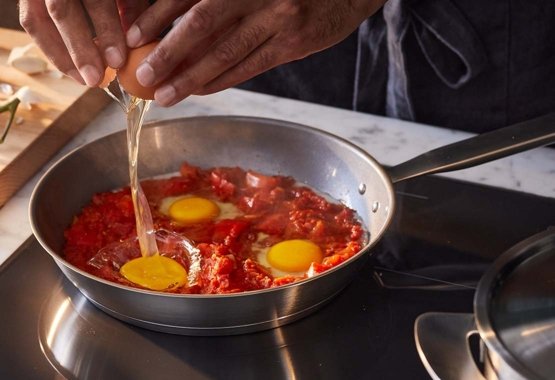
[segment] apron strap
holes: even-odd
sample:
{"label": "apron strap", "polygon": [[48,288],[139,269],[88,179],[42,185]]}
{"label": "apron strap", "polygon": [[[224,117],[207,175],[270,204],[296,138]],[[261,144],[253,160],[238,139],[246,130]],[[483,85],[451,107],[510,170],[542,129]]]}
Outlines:
{"label": "apron strap", "polygon": [[427,60],[439,78],[449,87],[455,89],[459,88],[481,72],[487,64],[487,55],[482,42],[471,25],[451,0],[427,0],[412,2],[409,6],[412,17],[411,21],[416,38]]}
{"label": "apron strap", "polygon": [[[406,34],[410,32],[414,34],[422,52],[435,73],[446,86],[457,90],[480,73],[487,64],[488,58],[482,42],[472,26],[451,0],[388,0],[383,9],[384,28],[386,32],[385,41],[387,49],[387,74],[385,115],[410,120],[415,120],[409,92],[409,82],[407,77],[406,62],[411,57],[404,57],[403,44]],[[370,18],[363,23],[359,29],[359,41],[353,105],[357,105],[359,92],[361,72],[367,70],[366,63],[371,65],[375,62],[363,62],[365,50],[373,50],[382,43],[384,35],[375,33],[375,38],[365,41],[370,35]],[[366,49],[362,49],[362,44],[369,44]]]}

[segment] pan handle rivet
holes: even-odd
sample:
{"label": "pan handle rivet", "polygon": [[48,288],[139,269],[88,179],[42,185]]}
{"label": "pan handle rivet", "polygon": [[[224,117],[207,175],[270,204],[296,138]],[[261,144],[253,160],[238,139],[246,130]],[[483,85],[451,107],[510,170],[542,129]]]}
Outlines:
{"label": "pan handle rivet", "polygon": [[358,191],[361,195],[365,193],[366,191],[366,185],[363,183],[361,183],[358,187]]}
{"label": "pan handle rivet", "polygon": [[374,213],[376,213],[378,210],[380,205],[378,201],[374,201],[372,205],[371,211]]}

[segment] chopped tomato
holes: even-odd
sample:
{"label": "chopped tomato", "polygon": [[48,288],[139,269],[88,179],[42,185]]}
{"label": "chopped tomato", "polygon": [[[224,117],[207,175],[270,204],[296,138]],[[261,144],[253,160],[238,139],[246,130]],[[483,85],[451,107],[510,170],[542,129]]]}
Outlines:
{"label": "chopped tomato", "polygon": [[214,192],[220,199],[225,200],[229,199],[234,195],[236,187],[233,183],[229,181],[223,176],[219,173],[213,172],[210,177],[211,182]]}
{"label": "chopped tomato", "polygon": [[276,187],[280,182],[279,176],[269,176],[259,173],[252,171],[247,171],[245,178],[246,180],[246,185],[249,187],[259,189],[271,189]]}
{"label": "chopped tomato", "polygon": [[[145,180],[141,183],[150,205],[155,229],[166,229],[182,235],[191,241],[201,253],[196,260],[200,266],[193,284],[171,291],[185,293],[230,293],[262,289],[285,285],[316,275],[344,262],[361,250],[366,238],[366,234],[354,211],[338,203],[332,203],[306,186],[296,186],[294,178],[282,176],[271,176],[234,167],[228,168],[223,167],[203,169],[185,163],[181,166],[179,175],[170,178]],[[65,232],[66,243],[64,249],[66,260],[82,269],[102,278],[130,286],[136,286],[118,274],[118,267],[91,265],[90,259],[97,257],[99,250],[110,244],[120,242],[136,236],[134,212],[129,187],[116,191],[96,194]],[[308,239],[320,248],[324,257],[321,262],[313,262],[305,273],[283,274],[258,263],[260,253],[277,243],[291,239]],[[212,219],[189,225],[171,219],[160,206],[166,197],[199,196],[217,202],[220,214]],[[188,259],[176,255],[176,259],[188,270],[191,264]]]}

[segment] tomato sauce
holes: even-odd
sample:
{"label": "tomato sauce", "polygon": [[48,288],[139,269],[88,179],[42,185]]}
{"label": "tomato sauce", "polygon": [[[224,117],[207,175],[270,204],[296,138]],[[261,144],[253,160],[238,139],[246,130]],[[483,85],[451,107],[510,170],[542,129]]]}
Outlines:
{"label": "tomato sauce", "polygon": [[[200,254],[200,268],[197,282],[171,291],[181,293],[222,294],[269,288],[291,283],[323,272],[345,261],[361,250],[368,237],[354,211],[341,204],[331,202],[308,187],[298,185],[293,178],[284,176],[269,176],[235,167],[223,167],[203,169],[183,163],[179,174],[170,178],[143,180],[141,184],[151,208],[155,229],[164,229],[183,235],[195,244]],[[64,255],[68,262],[87,272],[107,280],[139,288],[118,274],[118,268],[108,265],[99,267],[91,265],[90,261],[103,248],[111,244],[125,241],[136,236],[133,206],[129,187],[114,191],[95,194],[91,200],[74,219],[70,227],[66,229]],[[318,245],[324,256],[322,263],[312,263],[310,269],[303,274],[273,276],[271,270],[258,262],[252,246],[259,244],[269,247],[278,242],[291,239],[307,239]],[[232,218],[208,221],[191,225],[180,225],[159,209],[164,198],[182,195],[194,195],[233,205],[241,211],[241,215]],[[181,263],[189,270],[189,263],[185,260]]]}

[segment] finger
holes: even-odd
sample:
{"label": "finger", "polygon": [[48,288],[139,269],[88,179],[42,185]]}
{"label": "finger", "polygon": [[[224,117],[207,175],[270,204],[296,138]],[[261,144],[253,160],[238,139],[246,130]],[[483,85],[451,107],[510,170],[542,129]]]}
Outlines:
{"label": "finger", "polygon": [[168,106],[188,96],[204,85],[236,65],[247,57],[257,48],[270,38],[271,34],[259,16],[250,20],[244,20],[213,44],[203,57],[190,67],[185,69],[155,92],[155,98],[158,104]]}
{"label": "finger", "polygon": [[218,92],[234,86],[250,79],[264,72],[289,61],[286,57],[279,53],[282,49],[274,45],[273,40],[271,40],[260,46],[241,62],[192,93],[196,95],[206,95]]}
{"label": "finger", "polygon": [[45,54],[55,67],[62,72],[71,77],[80,83],[86,84],[73,62],[59,33],[49,15],[44,1],[40,0],[21,0],[19,4],[19,17],[20,23],[25,30],[33,39],[37,45]]}
{"label": "finger", "polygon": [[[163,39],[140,66],[137,71],[137,79],[143,86],[151,87],[159,83],[171,74],[179,63],[183,61],[198,42],[202,40],[238,19],[242,12],[249,11],[244,7],[229,6],[229,2],[225,0],[204,0],[192,7]],[[256,3],[248,0],[247,4]]]}
{"label": "finger", "polygon": [[143,12],[147,10],[149,6],[149,2],[146,0],[116,0],[117,6],[119,12],[120,18],[120,23],[123,31],[127,32],[131,26]]}
{"label": "finger", "polygon": [[107,65],[113,68],[120,68],[125,61],[127,49],[123,32],[121,28],[119,16],[115,2],[111,0],[107,1],[89,0],[84,0],[83,3],[94,26],[98,47],[102,53],[105,61]]}
{"label": "finger", "polygon": [[185,0],[176,2],[169,0],[159,0],[152,5],[140,15],[129,29],[127,33],[127,45],[130,47],[137,47],[149,42],[159,37],[163,30],[170,26],[172,22],[191,8],[191,7],[200,0]]}
{"label": "finger", "polygon": [[103,61],[96,46],[93,41],[92,36],[84,10],[79,1],[63,0],[46,0],[47,9],[49,14],[57,28],[74,64],[77,68],[88,86],[94,86],[98,84],[102,78],[101,74],[105,69]]}

